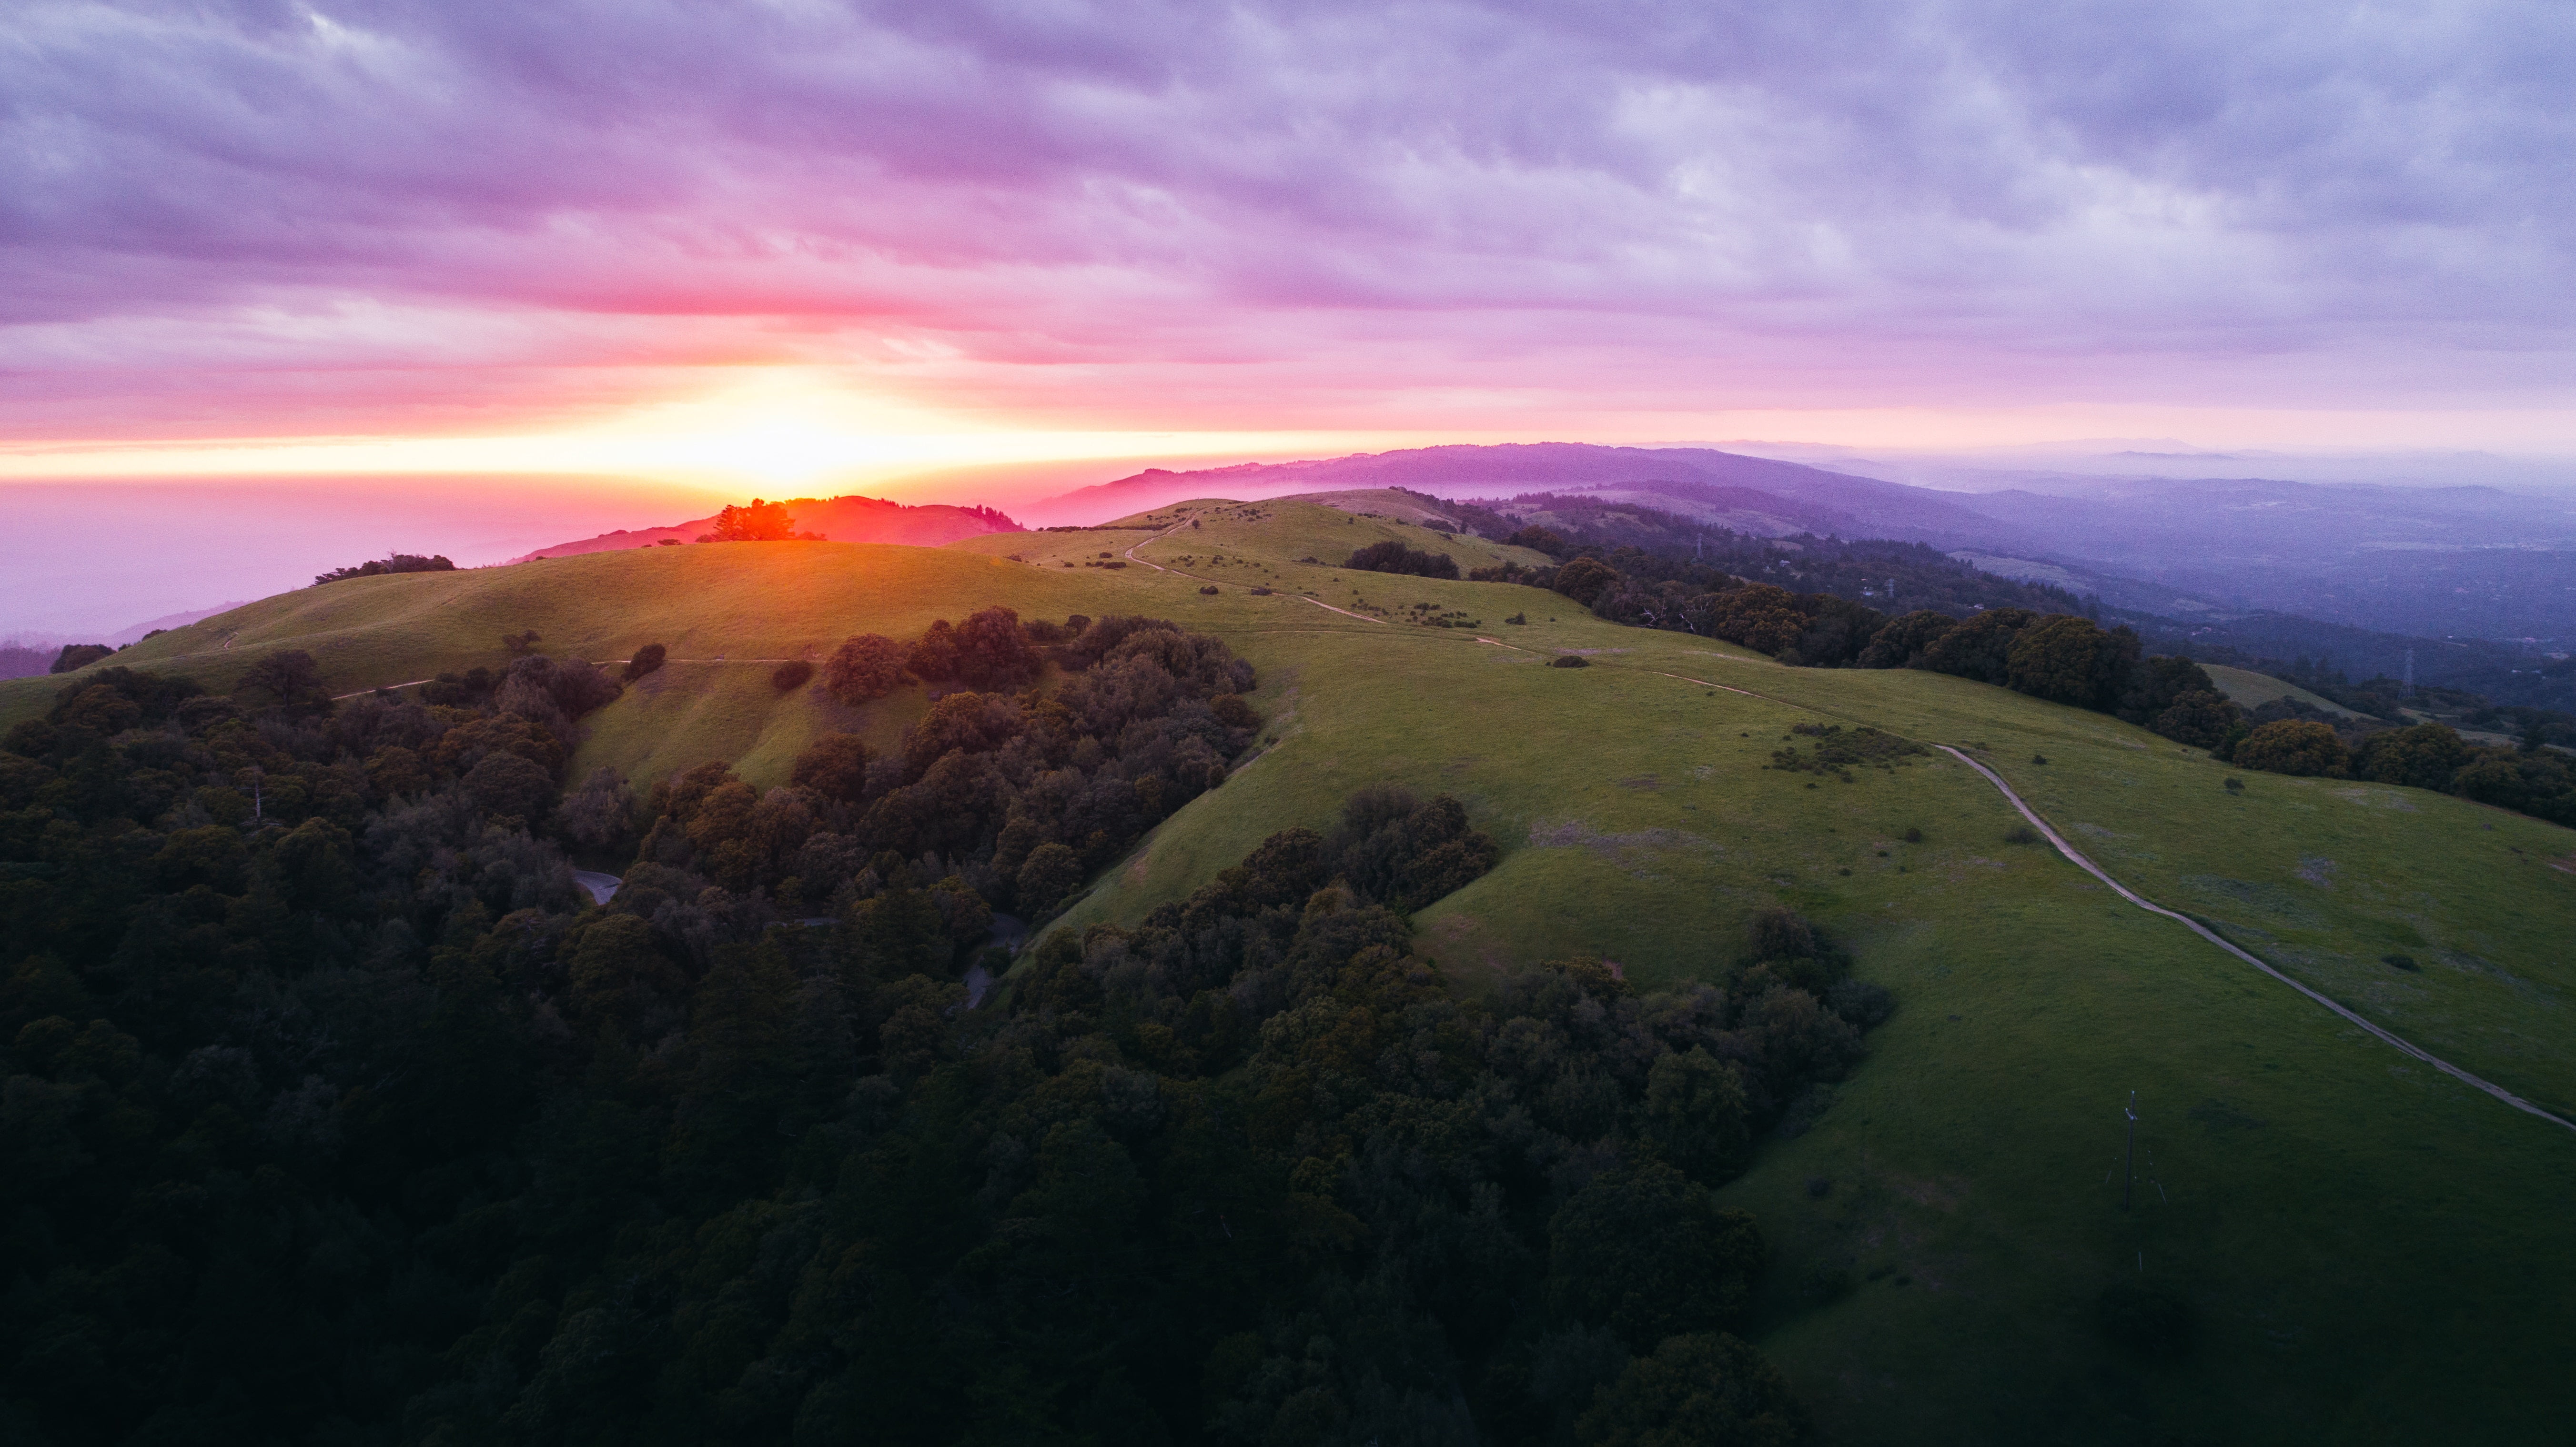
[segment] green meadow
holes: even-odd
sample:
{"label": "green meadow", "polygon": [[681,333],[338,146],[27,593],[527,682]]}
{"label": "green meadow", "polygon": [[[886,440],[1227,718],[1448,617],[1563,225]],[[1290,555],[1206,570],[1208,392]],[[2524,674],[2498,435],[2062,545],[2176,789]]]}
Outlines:
{"label": "green meadow", "polygon": [[[1329,828],[1344,795],[1377,781],[1455,795],[1506,851],[1498,869],[1417,916],[1417,947],[1466,992],[1539,960],[1598,953],[1647,989],[1714,978],[1730,964],[1748,910],[1781,901],[1820,921],[1898,1001],[1853,1077],[1807,1104],[1728,1196],[1757,1215],[1774,1249],[1760,1340],[1814,1404],[1831,1440],[1863,1442],[2562,1441],[2576,1386],[2567,1367],[2576,1137],[2425,1068],[2189,934],[2122,901],[2043,845],[2006,842],[2020,818],[1983,778],[1938,752],[1842,776],[1772,767],[1798,723],[1863,727],[1974,751],[2115,877],[2436,1054],[2564,1114],[2576,1114],[2576,833],[2424,791],[2242,774],[2120,722],[1933,673],[1788,669],[1732,646],[1603,623],[1554,593],[1346,571],[1333,561],[1389,537],[1481,567],[1522,553],[1396,521],[1403,499],[1345,493],[1336,502],[1182,503],[1101,531],[991,535],[937,550],[827,544],[705,546],[596,554],[508,568],[356,580],[280,596],[134,646],[113,663],[188,673],[218,688],[267,650],[308,649],[337,693],[502,662],[500,634],[534,627],[541,650],[609,660],[660,641],[674,661],[591,718],[576,769],[607,763],[645,780],[716,757],[772,783],[815,733],[848,728],[889,745],[924,705],[918,688],[856,710],[768,682],[775,659],[820,656],[851,632],[906,636],[991,603],[1039,617],[1145,611],[1223,636],[1259,668],[1265,746],[1245,767],[1162,826],[1066,914],[1068,925],[1127,919],[1194,889],[1280,827]],[[2110,1345],[2093,1320],[2097,1294],[2124,1279],[2172,1289],[2197,1307],[2199,1342],[2179,1360],[2145,1361]],[[0,683],[0,724],[42,710],[63,679]],[[2123,1208],[2123,1108],[2136,1092],[2136,1181]]]}

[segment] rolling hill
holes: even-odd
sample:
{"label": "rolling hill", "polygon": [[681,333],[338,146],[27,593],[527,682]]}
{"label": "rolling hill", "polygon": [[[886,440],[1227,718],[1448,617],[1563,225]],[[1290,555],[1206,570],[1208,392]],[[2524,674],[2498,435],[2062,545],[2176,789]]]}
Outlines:
{"label": "rolling hill", "polygon": [[[817,533],[827,541],[935,546],[982,533],[1019,531],[1019,525],[1000,512],[986,508],[938,504],[913,506],[859,496],[841,496],[828,499],[798,499],[785,502],[799,532]],[[669,543],[693,543],[716,522],[711,516],[655,528],[620,530],[575,541],[550,545],[508,561],[513,563]]]}
{"label": "rolling hill", "polygon": [[1956,546],[2024,542],[2023,530],[1972,510],[1948,493],[1705,448],[1644,449],[1563,442],[1485,446],[1457,445],[1280,464],[1247,464],[1190,473],[1152,469],[1049,500],[1050,511],[1104,518],[1207,493],[1250,499],[1351,488],[1399,488],[1451,497],[1487,497],[1533,491],[1609,488],[1670,498],[1684,510],[1704,510],[1713,518],[1734,512],[1763,525],[1753,530],[1836,532]]}
{"label": "rolling hill", "polygon": [[[1796,670],[1727,644],[1608,625],[1550,592],[1347,571],[1332,561],[1389,538],[1483,566],[1505,550],[1418,527],[1343,495],[1335,503],[1169,498],[1100,530],[974,536],[937,549],[844,543],[629,549],[498,569],[366,579],[278,596],[136,645],[117,664],[190,673],[219,688],[265,651],[307,648],[338,693],[497,660],[504,631],[599,660],[662,641],[673,663],[592,717],[578,759],[650,778],[713,757],[774,783],[804,740],[830,727],[894,738],[925,703],[917,687],[858,710],[768,685],[769,660],[810,654],[862,629],[902,637],[992,603],[1035,617],[1144,611],[1219,635],[1259,668],[1263,748],[1099,879],[1062,922],[1125,921],[1186,894],[1280,827],[1325,824],[1352,787],[1387,780],[1454,795],[1506,851],[1496,870],[1417,915],[1417,948],[1467,992],[1513,965],[1598,951],[1649,985],[1709,979],[1731,961],[1747,910],[1781,901],[1824,924],[1898,1003],[1853,1077],[1811,1101],[1725,1197],[1757,1214],[1774,1249],[1759,1335],[1838,1441],[2291,1441],[2554,1440],[2576,1395],[2561,1358],[2576,1256],[2559,1216],[2576,1182],[2576,1134],[2508,1108],[2394,1050],[2168,921],[2137,910],[2042,845],[2010,842],[2019,816],[1966,762],[1939,752],[1844,779],[1772,766],[1797,724],[1870,725],[1982,760],[2122,883],[2211,927],[2377,1024],[2564,1115],[2576,1107],[2574,832],[2423,791],[2255,775],[2237,797],[2209,759],[2113,720],[1930,672]],[[2105,1284],[2141,1279],[2179,1292],[2198,1308],[2201,1345],[2181,1360],[2139,1360],[2106,1342],[2090,1315]],[[2117,1170],[2130,1091],[2140,1114],[2137,1199],[2122,1210]],[[40,710],[64,679],[0,683],[0,723]],[[1810,1284],[1839,1269],[1857,1286],[1826,1300]]]}

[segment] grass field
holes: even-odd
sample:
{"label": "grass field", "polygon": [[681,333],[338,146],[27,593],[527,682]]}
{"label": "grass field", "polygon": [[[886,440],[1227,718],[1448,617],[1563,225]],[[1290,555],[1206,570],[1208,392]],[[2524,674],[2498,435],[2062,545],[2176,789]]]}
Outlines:
{"label": "grass field", "polygon": [[2333,717],[2350,719],[2360,717],[2351,711],[2323,697],[2289,682],[2253,671],[2209,664],[2204,669],[2228,698],[2248,709],[2283,698],[2294,700]]}
{"label": "grass field", "polygon": [[[1759,1334],[1840,1442],[2561,1441],[2576,1387],[2565,1367],[2576,1253],[2563,1219],[2576,1185],[2576,1135],[2513,1111],[2410,1060],[2167,922],[2135,910],[2045,848],[2004,842],[2018,816],[1974,772],[1939,754],[1843,780],[1764,767],[1796,721],[1844,722],[1974,749],[2106,869],[2422,1046],[2562,1112],[2576,1107],[2576,874],[2576,833],[2425,792],[2251,775],[2236,798],[2211,760],[2115,721],[1931,673],[1793,670],[1724,644],[1612,626],[1529,588],[1348,573],[1328,561],[1387,536],[1484,564],[1496,546],[1284,500],[1166,507],[1130,531],[991,535],[935,551],[830,545],[669,549],[307,589],[141,645],[116,661],[180,667],[219,683],[266,647],[305,646],[349,689],[495,659],[498,633],[529,626],[602,659],[659,640],[681,661],[595,716],[580,758],[647,776],[718,756],[771,780],[815,731],[853,726],[890,740],[921,705],[918,689],[848,715],[809,689],[781,697],[743,657],[785,656],[862,629],[900,636],[993,602],[1033,615],[1148,611],[1223,635],[1259,667],[1267,750],[1166,824],[1071,911],[1069,922],[1128,918],[1190,889],[1290,823],[1326,827],[1350,788],[1384,779],[1457,795],[1507,852],[1496,871],[1420,915],[1421,948],[1469,991],[1516,963],[1600,951],[1645,985],[1707,977],[1727,963],[1749,907],[1782,900],[1820,920],[1900,1002],[1865,1063],[1797,1137],[1771,1144],[1729,1197],[1757,1213],[1776,1251]],[[2182,1362],[2141,1362],[2106,1345],[2089,1314],[2106,1283],[2141,1276],[2192,1299],[2203,1340]],[[2134,1089],[2141,1114],[2137,1200],[2120,1210],[2121,1108]],[[1802,1287],[1817,1264],[1848,1266],[1859,1286],[1829,1303]],[[0,710],[39,708],[60,679],[0,692]],[[1343,616],[1297,595],[1387,618],[1476,620],[1472,628]],[[1582,651],[1590,668],[1543,667],[1559,651]]]}

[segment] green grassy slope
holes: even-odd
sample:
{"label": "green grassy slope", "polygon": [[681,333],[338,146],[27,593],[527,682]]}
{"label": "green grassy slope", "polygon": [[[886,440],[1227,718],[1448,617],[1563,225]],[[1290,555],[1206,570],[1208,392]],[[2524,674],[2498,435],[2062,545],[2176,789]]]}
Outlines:
{"label": "green grassy slope", "polygon": [[2359,716],[2323,697],[2286,681],[2253,671],[2208,664],[2205,670],[2228,698],[2248,709],[2279,699],[2289,698],[2334,717],[2354,718]]}
{"label": "green grassy slope", "polygon": [[[2126,905],[2045,848],[2003,842],[2017,818],[1993,788],[1944,755],[1842,780],[1764,768],[1794,721],[1862,722],[1980,754],[2132,888],[2201,916],[2289,972],[2460,1065],[2563,1110],[2576,1106],[2576,1028],[2567,1015],[2576,924],[2576,834],[2434,794],[2256,775],[2231,799],[2220,765],[2115,721],[1929,673],[1790,670],[1736,648],[1600,623],[1560,597],[1517,587],[1345,573],[1326,561],[1388,536],[1484,565],[1497,546],[1288,501],[1166,507],[1134,531],[992,535],[936,551],[828,546],[656,549],[458,575],[367,580],[270,600],[120,655],[224,678],[265,647],[306,646],[349,688],[495,659],[490,637],[530,625],[597,658],[663,640],[678,658],[780,656],[863,629],[901,636],[994,602],[1034,615],[1147,611],[1223,635],[1260,668],[1268,751],[1161,828],[1067,917],[1122,920],[1187,891],[1286,824],[1326,826],[1351,787],[1387,779],[1456,794],[1507,849],[1496,871],[1421,915],[1422,947],[1469,990],[1509,965],[1593,949],[1648,984],[1707,977],[1725,964],[1747,907],[1779,899],[1819,918],[1900,1001],[1864,1065],[1803,1135],[1771,1145],[1729,1196],[1757,1212],[1777,1251],[1760,1335],[1841,1441],[2347,1441],[2552,1439],[2576,1395],[2562,1361],[2576,1250],[2558,1219],[2576,1184],[2576,1136],[2512,1111],[2400,1055],[2188,934]],[[855,726],[890,741],[921,703],[918,689],[848,715],[811,690],[775,695],[762,665],[677,663],[592,718],[581,758],[650,775],[716,755],[772,780],[816,730]],[[2088,1317],[2103,1284],[2140,1274],[2195,1301],[2205,1339],[2183,1363],[2147,1364],[2107,1347]],[[2139,1200],[2118,1209],[2119,1108],[2134,1088],[2141,1112]],[[1334,606],[1481,619],[1472,630],[1343,617],[1294,595],[1309,589]],[[1820,1306],[1799,1285],[1815,1264],[1849,1264],[1859,1289]],[[40,706],[60,679],[0,694],[0,709]],[[1129,553],[1189,572],[1079,567]],[[1583,651],[1593,667],[1545,668],[1559,650]]]}

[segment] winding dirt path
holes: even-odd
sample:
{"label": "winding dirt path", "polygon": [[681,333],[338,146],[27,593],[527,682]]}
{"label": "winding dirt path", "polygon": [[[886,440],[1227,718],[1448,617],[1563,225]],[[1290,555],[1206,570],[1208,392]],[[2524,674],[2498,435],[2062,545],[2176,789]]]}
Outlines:
{"label": "winding dirt path", "polygon": [[2139,909],[2180,922],[2202,938],[2326,1008],[2390,1046],[2517,1109],[2575,1132],[2576,1124],[2429,1053],[2321,993],[2297,981],[2188,916],[2156,904],[2130,890],[2069,843],[1992,769],[1951,745],[1937,746],[1984,776],[2062,855]]}
{"label": "winding dirt path", "polygon": [[[1153,569],[1216,584],[1221,581],[1152,562],[1135,555],[1139,548],[1161,540],[1182,527],[1189,519],[1185,519],[1129,547],[1123,554],[1128,560]],[[1273,590],[1275,595],[1289,597],[1344,616],[1382,625],[1388,621],[1335,607],[1303,594]]]}

